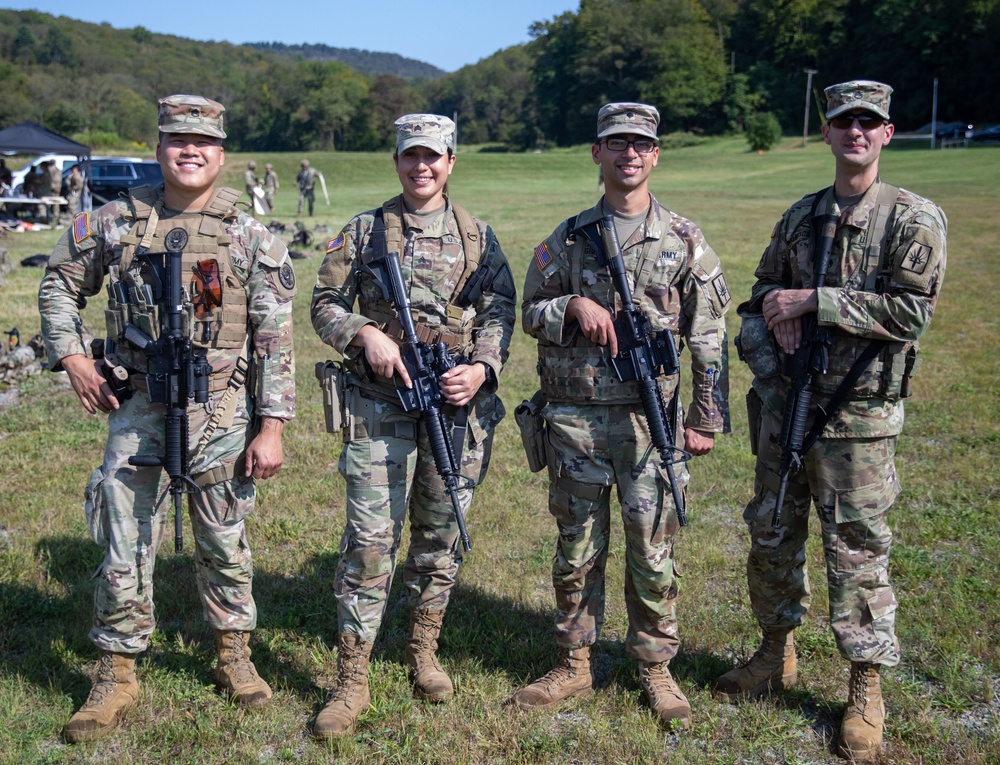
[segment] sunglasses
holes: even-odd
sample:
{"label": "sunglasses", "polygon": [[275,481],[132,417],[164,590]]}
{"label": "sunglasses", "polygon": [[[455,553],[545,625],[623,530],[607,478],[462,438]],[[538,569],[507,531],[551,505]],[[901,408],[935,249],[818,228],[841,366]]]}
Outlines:
{"label": "sunglasses", "polygon": [[191,284],[191,301],[194,307],[196,318],[203,320],[209,316],[213,308],[221,306],[222,291],[219,267],[216,259],[199,261],[194,268],[194,274]]}
{"label": "sunglasses", "polygon": [[887,120],[877,115],[867,113],[863,114],[852,115],[848,114],[830,118],[829,122],[832,127],[843,130],[850,129],[856,119],[862,131],[871,130],[882,126]]}
{"label": "sunglasses", "polygon": [[650,153],[657,145],[655,141],[651,139],[641,139],[629,140],[622,138],[607,138],[604,142],[608,149],[615,152],[624,152],[631,145],[638,154],[642,155]]}

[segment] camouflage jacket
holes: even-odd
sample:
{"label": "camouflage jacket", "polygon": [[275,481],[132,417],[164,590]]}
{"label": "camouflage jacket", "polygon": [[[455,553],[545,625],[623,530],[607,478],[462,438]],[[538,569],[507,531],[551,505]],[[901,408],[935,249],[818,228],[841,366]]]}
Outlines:
{"label": "camouflage jacket", "polygon": [[[354,217],[329,244],[313,293],[311,313],[314,328],[324,342],[349,359],[359,358],[362,350],[348,345],[363,326],[370,325],[385,329],[378,319],[386,315],[386,303],[375,281],[360,270],[361,259],[373,258],[371,234],[376,210],[370,210]],[[404,283],[408,285],[411,313],[418,329],[444,330],[458,309],[451,304],[465,261],[458,224],[449,201],[442,215],[428,222],[415,215],[403,213],[404,249],[400,259]],[[459,323],[471,330],[472,348],[467,354],[471,363],[480,362],[488,364],[497,379],[507,358],[515,317],[514,291],[512,282],[507,290],[485,290],[473,304],[463,311]],[[483,251],[496,245],[496,255],[506,269],[506,260],[490,228],[478,219],[476,223]]]}
{"label": "camouflage jacket", "polygon": [[[854,206],[840,209],[831,189],[806,196],[787,211],[775,227],[755,273],[757,279],[748,302],[740,306],[740,312],[760,312],[763,298],[770,290],[812,288],[814,239],[810,213],[817,194],[822,194],[817,206],[817,216],[829,210],[840,217],[824,287],[818,288],[818,325],[827,329],[830,339],[828,373],[815,377],[813,404],[821,405],[836,388],[862,350],[874,339],[888,342],[826,426],[823,437],[879,437],[900,434],[903,426],[903,399],[908,393],[908,379],[916,370],[918,340],[930,325],[946,268],[946,216],[935,204],[904,189],[898,192],[886,236],[886,248],[878,262],[868,262],[866,237],[881,183],[877,180]],[[765,405],[777,413],[782,411],[787,380],[780,376],[753,382]]]}
{"label": "camouflage jacket", "polygon": [[[257,414],[289,421],[295,414],[295,372],[292,331],[292,300],[296,288],[287,248],[261,224],[242,211],[231,220],[226,229],[232,241],[229,246],[232,268],[246,294],[250,347],[258,361],[266,360],[264,397],[258,396],[255,402]],[[72,354],[87,354],[82,334],[81,303],[98,293],[112,269],[117,271],[123,246],[120,240],[135,225],[130,200],[120,199],[108,203],[92,213],[81,213],[56,244],[39,288],[39,307],[42,331],[51,368],[58,371],[62,358]],[[207,358],[215,374],[231,371],[243,349],[210,349]],[[160,222],[185,214],[163,209]],[[162,186],[156,189],[157,197],[162,193]]]}
{"label": "camouflage jacket", "polygon": [[[637,279],[645,282],[638,302],[656,332],[668,327],[681,341],[678,350],[686,346],[691,356],[692,398],[685,420],[685,426],[708,432],[729,432],[727,337],[724,316],[731,301],[720,261],[694,223],[666,209],[653,198],[646,219],[622,246],[626,270],[634,296],[638,297]],[[528,268],[522,301],[522,324],[525,332],[538,340],[540,368],[543,372],[543,390],[547,373],[563,377],[553,385],[562,391],[558,398],[583,403],[623,402],[633,404],[640,401],[635,383],[619,383],[611,368],[608,348],[596,346],[579,332],[578,324],[564,320],[567,306],[573,296],[587,297],[616,313],[621,307],[621,299],[614,287],[608,267],[598,267],[598,256],[582,232],[571,236],[570,224],[577,230],[600,219],[603,199],[598,205],[563,223],[537,248]],[[677,375],[659,381],[666,396],[679,381]],[[573,390],[573,378],[598,392],[593,396]],[[581,379],[581,365],[586,365],[588,380]]]}

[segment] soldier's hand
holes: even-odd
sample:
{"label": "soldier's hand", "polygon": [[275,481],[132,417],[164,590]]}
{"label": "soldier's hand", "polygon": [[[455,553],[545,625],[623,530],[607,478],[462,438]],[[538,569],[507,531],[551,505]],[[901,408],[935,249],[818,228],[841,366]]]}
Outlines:
{"label": "soldier's hand", "polygon": [[94,414],[98,411],[105,413],[119,409],[120,405],[110,385],[100,371],[100,365],[104,364],[104,359],[94,360],[83,354],[72,354],[61,359],[61,364],[68,376],[72,386],[83,406],[89,413]]}
{"label": "soldier's hand", "polygon": [[617,356],[618,352],[617,340],[612,317],[608,310],[596,302],[588,298],[576,296],[569,301],[566,310],[566,321],[576,321],[583,335],[596,344],[610,347],[611,356]]}
{"label": "soldier's hand", "polygon": [[484,365],[477,363],[470,365],[457,365],[440,376],[440,389],[447,402],[456,406],[463,406],[471,400],[485,381],[486,373]]}
{"label": "soldier's hand", "polygon": [[692,428],[685,428],[685,449],[695,456],[702,456],[709,453],[714,446],[714,432],[697,430]]}
{"label": "soldier's hand", "polygon": [[245,477],[253,477],[260,480],[268,479],[279,472],[283,464],[283,454],[282,437],[284,425],[284,421],[274,418],[266,417],[262,419],[260,431],[247,447],[245,463]]}
{"label": "soldier's hand", "polygon": [[402,359],[399,348],[395,342],[376,327],[369,325],[362,327],[351,341],[351,345],[363,347],[366,360],[371,368],[376,374],[390,379],[398,372],[406,388],[412,388],[412,383]]}

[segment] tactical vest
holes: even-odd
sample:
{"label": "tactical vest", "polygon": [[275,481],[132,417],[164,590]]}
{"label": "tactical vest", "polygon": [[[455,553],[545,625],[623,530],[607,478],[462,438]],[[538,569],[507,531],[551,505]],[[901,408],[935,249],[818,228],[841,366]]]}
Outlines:
{"label": "tactical vest", "polygon": [[[540,388],[551,402],[594,403],[639,403],[641,398],[637,381],[620,382],[615,374],[610,362],[610,353],[607,347],[597,345],[578,331],[572,346],[539,344],[537,369],[540,380]],[[586,296],[583,278],[585,237],[574,233],[576,217],[569,219],[567,230],[572,249],[569,259],[568,283],[563,285],[564,294]],[[633,302],[638,308],[657,259],[659,240],[650,240],[645,243],[634,273]],[[678,375],[657,378],[663,397],[668,399],[677,383]],[[621,300],[615,291],[613,301]]]}
{"label": "tactical vest", "polygon": [[[856,382],[845,395],[846,400],[865,400],[877,397],[892,401],[911,396],[910,379],[919,366],[919,345],[915,342],[886,342],[880,352],[862,369]],[[858,268],[864,276],[863,291],[882,295],[887,291],[895,264],[888,249],[899,188],[882,182],[876,200],[876,208],[869,218],[864,254]],[[828,396],[834,393],[872,340],[841,332],[833,332],[826,374],[814,376],[813,389],[819,394]]]}
{"label": "tactical vest", "polygon": [[[467,356],[471,353],[474,344],[472,332],[476,315],[473,305],[459,305],[457,301],[470,279],[478,269],[483,253],[483,245],[477,224],[469,212],[460,206],[452,203],[451,207],[459,229],[465,261],[456,262],[455,271],[462,269],[454,291],[447,301],[445,324],[440,327],[430,324],[418,307],[413,309],[412,316],[419,340],[429,345],[444,341],[450,351]],[[385,227],[386,252],[398,252],[402,259],[404,236],[402,215],[403,203],[401,195],[384,203],[376,213],[376,224],[380,215]],[[381,330],[398,342],[404,341],[403,328],[397,317],[397,308],[388,301],[380,300],[366,307],[366,315],[377,323]],[[372,245],[367,254],[362,250],[362,262],[368,262],[380,249],[374,238],[378,235],[373,228]]]}
{"label": "tactical vest", "polygon": [[[163,207],[162,198],[152,187],[144,186],[130,191],[130,215],[134,222],[128,233],[120,238],[120,256],[117,268],[112,268],[108,287],[109,301],[106,312],[107,336],[115,341],[114,359],[128,369],[138,372],[148,372],[146,354],[124,340],[124,324],[129,322],[153,339],[158,339],[165,317],[165,295],[155,296],[166,285],[157,285],[152,268],[146,259],[135,257],[138,249],[156,253],[165,252],[164,237],[173,228],[182,228],[189,236],[182,257],[186,315],[185,330],[197,349],[242,349],[246,343],[248,313],[244,286],[233,269],[229,247],[232,240],[226,229],[239,213],[234,205],[241,193],[229,188],[219,188],[200,213],[175,215],[164,220],[160,218]],[[190,298],[190,286],[199,270],[199,263],[216,263],[221,289],[221,305],[203,304],[197,316]]]}

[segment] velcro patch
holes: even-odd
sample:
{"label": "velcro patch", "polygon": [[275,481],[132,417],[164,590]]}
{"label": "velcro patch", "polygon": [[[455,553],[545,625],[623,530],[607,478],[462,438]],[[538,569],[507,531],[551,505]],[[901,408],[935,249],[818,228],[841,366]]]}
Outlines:
{"label": "velcro patch", "polygon": [[342,231],[339,235],[328,242],[326,251],[328,255],[340,249],[345,245],[346,239]]}
{"label": "velcro patch", "polygon": [[73,234],[75,243],[79,244],[90,235],[89,220],[89,212],[82,212],[75,217],[73,224]]}
{"label": "velcro patch", "polygon": [[278,272],[279,281],[285,289],[290,290],[294,289],[295,285],[295,273],[293,268],[290,263],[286,263],[281,266]]}
{"label": "velcro patch", "polygon": [[720,303],[723,307],[727,306],[731,301],[731,296],[725,278],[724,274],[721,273],[712,279],[712,284]]}
{"label": "velcro patch", "polygon": [[903,259],[901,266],[902,269],[918,275],[923,274],[930,259],[931,248],[929,246],[916,242],[911,245]]}
{"label": "velcro patch", "polygon": [[683,260],[685,253],[682,249],[677,251],[661,251],[659,258],[659,261],[661,265],[667,262],[679,262]]}
{"label": "velcro patch", "polygon": [[552,263],[553,258],[545,242],[544,241],[536,247],[534,251],[535,260],[539,270],[545,271],[543,270]]}

